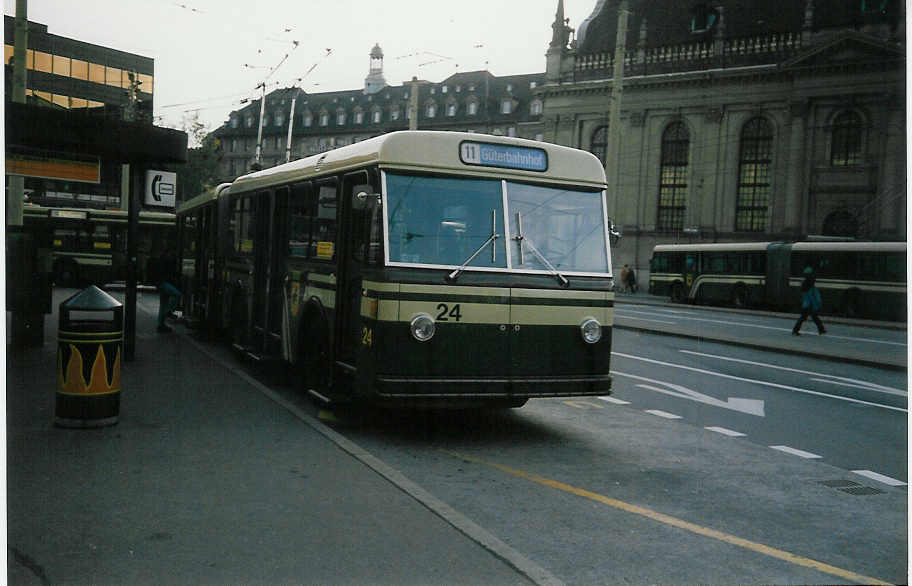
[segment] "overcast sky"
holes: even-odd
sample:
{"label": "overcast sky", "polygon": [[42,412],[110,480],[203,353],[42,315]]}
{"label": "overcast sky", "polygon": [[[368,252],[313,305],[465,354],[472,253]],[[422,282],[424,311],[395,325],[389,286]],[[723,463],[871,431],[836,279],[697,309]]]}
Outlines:
{"label": "overcast sky", "polygon": [[[439,82],[455,72],[487,69],[496,75],[543,72],[557,0],[458,0],[450,2],[430,2],[419,0],[149,0],[29,0],[28,19],[47,25],[50,33],[146,56],[155,59],[155,114],[159,125],[179,128],[188,112],[199,109],[201,120],[215,130],[245,98],[259,95],[254,89],[287,53],[288,59],[268,78],[269,89],[295,85],[314,92],[362,88],[373,44],[379,43],[385,54],[384,71],[387,82],[395,86],[413,77]],[[565,15],[574,29],[592,12],[598,0],[565,0]],[[15,0],[4,0],[4,14],[15,15]]]}

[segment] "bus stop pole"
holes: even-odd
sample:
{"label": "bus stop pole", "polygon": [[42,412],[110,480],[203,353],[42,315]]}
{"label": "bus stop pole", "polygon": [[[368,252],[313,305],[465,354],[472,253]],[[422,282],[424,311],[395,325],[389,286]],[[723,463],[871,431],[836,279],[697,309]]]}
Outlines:
{"label": "bus stop pole", "polygon": [[140,166],[135,162],[130,162],[129,167],[129,181],[127,187],[127,193],[121,195],[128,198],[127,255],[124,316],[124,339],[123,344],[125,361],[132,362],[135,358],[136,308],[137,304],[138,250],[138,222],[140,202],[140,194],[144,187]]}

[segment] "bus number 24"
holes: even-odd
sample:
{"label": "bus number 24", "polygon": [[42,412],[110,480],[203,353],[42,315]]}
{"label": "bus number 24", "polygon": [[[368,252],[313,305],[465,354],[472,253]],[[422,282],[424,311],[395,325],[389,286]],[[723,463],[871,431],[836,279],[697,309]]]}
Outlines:
{"label": "bus number 24", "polygon": [[461,317],[462,317],[460,304],[456,304],[451,307],[444,303],[439,303],[436,308],[439,313],[436,318],[437,321],[450,321],[451,319],[455,321],[461,321]]}

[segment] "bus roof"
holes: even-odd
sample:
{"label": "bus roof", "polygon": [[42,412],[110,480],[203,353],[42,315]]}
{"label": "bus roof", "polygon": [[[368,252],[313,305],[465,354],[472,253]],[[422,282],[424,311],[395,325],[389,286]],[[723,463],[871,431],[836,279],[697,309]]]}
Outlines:
{"label": "bus roof", "polygon": [[222,183],[217,186],[206,191],[182,203],[176,211],[177,214],[185,213],[188,211],[210,202],[218,199],[220,193],[231,185],[230,183]]}
{"label": "bus roof", "polygon": [[[551,183],[571,183],[601,189],[607,188],[604,167],[597,157],[585,151],[548,143],[518,138],[445,131],[398,131],[385,134],[357,143],[240,177],[231,186],[231,193],[244,192],[369,165],[376,164],[383,168],[420,171],[456,173],[474,176],[495,176],[501,178],[531,179]],[[537,149],[547,154],[547,170],[539,171],[466,164],[460,158],[461,143],[465,141]]]}
{"label": "bus roof", "polygon": [[803,242],[766,242],[734,243],[686,244],[655,245],[653,252],[674,252],[748,251],[765,250],[771,245],[790,247],[792,251],[823,252],[854,251],[862,251],[866,250],[882,252],[894,251],[901,252],[906,252],[906,242],[839,241],[821,241]]}
{"label": "bus roof", "polygon": [[834,252],[845,251],[866,251],[889,252],[905,252],[907,246],[906,242],[870,242],[850,241],[848,242],[797,242],[792,245],[792,251],[802,251],[817,252],[830,251]]}
{"label": "bus roof", "polygon": [[697,244],[682,244],[656,245],[653,252],[669,252],[673,251],[688,252],[733,251],[760,251],[765,250],[773,242],[742,242],[740,243],[719,243]]}

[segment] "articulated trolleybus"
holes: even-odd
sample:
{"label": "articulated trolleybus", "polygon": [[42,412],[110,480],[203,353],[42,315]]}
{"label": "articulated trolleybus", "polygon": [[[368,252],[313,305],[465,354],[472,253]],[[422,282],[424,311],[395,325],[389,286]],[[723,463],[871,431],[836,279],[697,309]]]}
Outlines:
{"label": "articulated trolleybus", "polygon": [[800,286],[804,278],[804,269],[811,268],[816,276],[816,285],[821,292],[824,313],[883,320],[902,321],[906,320],[906,242],[824,241],[773,242],[655,245],[651,261],[650,292],[656,295],[669,295],[673,301],[712,304],[728,304],[737,307],[759,306],[791,311],[800,310]]}
{"label": "articulated trolleybus", "polygon": [[521,406],[531,397],[594,395],[610,393],[609,365],[614,302],[604,170],[596,157],[579,150],[526,140],[450,132],[405,131],[392,133],[242,177],[190,201],[178,211],[191,318],[207,329],[227,333],[237,349],[255,360],[280,359],[292,364],[306,390],[322,401],[363,399],[404,404]]}

